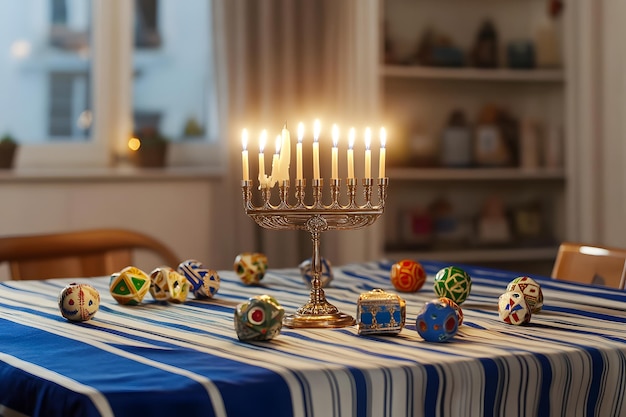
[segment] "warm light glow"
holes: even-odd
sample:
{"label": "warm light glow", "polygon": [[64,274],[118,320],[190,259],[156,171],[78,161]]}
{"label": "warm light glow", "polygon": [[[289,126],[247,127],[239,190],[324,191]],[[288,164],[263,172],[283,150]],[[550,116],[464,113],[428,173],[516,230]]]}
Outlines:
{"label": "warm light glow", "polygon": [[243,129],[242,132],[241,138],[242,142],[242,148],[244,151],[247,150],[248,138],[248,133],[247,129]]}
{"label": "warm light glow", "polygon": [[133,137],[128,140],[128,145],[129,149],[133,151],[137,151],[140,147],[141,145],[141,141],[137,138]]}
{"label": "warm light glow", "polygon": [[364,135],[366,151],[367,150],[369,150],[371,145],[371,130],[368,126],[365,131],[365,137]]}
{"label": "warm light glow", "polygon": [[275,142],[275,153],[278,154],[280,153],[281,145],[281,136],[279,135],[277,135]]}
{"label": "warm light glow", "polygon": [[316,119],[314,122],[314,141],[316,141],[316,143],[319,139],[320,131],[321,131],[321,127],[319,119]]}
{"label": "warm light glow", "polygon": [[333,147],[337,147],[338,146],[339,134],[339,129],[337,125],[338,124],[333,124],[332,129],[332,135]]}
{"label": "warm light glow", "polygon": [[387,135],[386,130],[384,127],[381,127],[379,136],[380,138],[380,144],[382,148],[385,148],[386,144]]}
{"label": "warm light glow", "polygon": [[338,151],[339,129],[337,125],[333,123],[332,130],[332,139],[333,143],[331,159],[331,179],[338,179]]}
{"label": "warm light glow", "polygon": [[263,153],[266,145],[267,139],[267,131],[265,130],[263,130],[260,135],[259,140],[259,153]]}
{"label": "warm light glow", "polygon": [[298,142],[302,143],[304,134],[304,125],[301,121],[298,125],[297,132],[297,136]]}
{"label": "warm light glow", "polygon": [[355,141],[355,128],[353,127],[349,129],[348,143],[349,149],[353,149]]}
{"label": "warm light glow", "polygon": [[579,250],[580,253],[582,254],[598,256],[607,256],[609,255],[609,251],[605,249],[601,248],[592,247],[586,246],[581,246]]}

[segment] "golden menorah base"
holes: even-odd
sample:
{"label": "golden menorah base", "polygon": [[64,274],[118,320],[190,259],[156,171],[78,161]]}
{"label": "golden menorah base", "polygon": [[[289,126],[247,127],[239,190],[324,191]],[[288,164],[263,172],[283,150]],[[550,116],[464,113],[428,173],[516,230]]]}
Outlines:
{"label": "golden menorah base", "polygon": [[353,230],[373,224],[384,211],[388,178],[378,178],[378,204],[372,204],[373,179],[366,177],[363,181],[364,204],[356,204],[356,179],[347,179],[347,204],[342,204],[339,200],[341,184],[339,179],[331,179],[331,204],[323,204],[322,199],[323,180],[313,180],[312,186],[313,200],[312,204],[305,204],[305,180],[296,180],[295,193],[295,202],[289,203],[289,181],[284,181],[279,185],[280,201],[277,205],[270,204],[271,188],[261,188],[263,204],[255,206],[252,201],[252,181],[242,181],[244,206],[246,213],[261,227],[274,230],[304,230],[310,232],[313,245],[311,290],[309,301],[297,310],[295,314],[287,315],[283,322],[284,326],[295,328],[325,328],[350,326],[355,324],[355,318],[340,311],[326,300],[325,293],[322,288],[320,278],[322,273],[320,247],[320,236],[322,232],[330,230]]}

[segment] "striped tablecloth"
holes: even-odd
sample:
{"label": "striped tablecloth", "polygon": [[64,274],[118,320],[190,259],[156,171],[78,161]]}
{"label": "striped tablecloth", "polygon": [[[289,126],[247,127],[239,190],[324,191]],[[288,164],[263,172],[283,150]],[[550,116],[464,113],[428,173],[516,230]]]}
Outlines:
{"label": "striped tablecloth", "polygon": [[[234,306],[257,294],[271,294],[291,313],[308,300],[308,290],[296,269],[268,271],[261,287],[245,287],[232,271],[220,271],[221,287],[215,299],[167,305],[155,304],[149,294],[142,306],[121,306],[110,297],[107,277],[80,280],[10,281],[0,283],[0,415],[73,416],[518,416],[626,416],[626,296],[623,292],[537,278],[546,296],[544,307],[527,326],[509,326],[498,319],[497,299],[516,274],[466,267],[473,280],[472,294],[462,306],[465,318],[457,336],[450,343],[425,343],[415,329],[415,317],[425,302],[433,298],[432,277],[445,264],[423,261],[429,279],[418,293],[401,295],[407,302],[407,325],[398,336],[359,336],[356,327],[337,329],[283,329],[280,335],[270,342],[240,343],[232,326]],[[358,295],[375,287],[394,292],[389,280],[390,261],[334,267],[335,279],[326,291],[327,299],[342,311],[355,315]],[[101,307],[93,320],[78,325],[61,318],[56,299],[63,286],[71,282],[89,282],[101,292]]]}

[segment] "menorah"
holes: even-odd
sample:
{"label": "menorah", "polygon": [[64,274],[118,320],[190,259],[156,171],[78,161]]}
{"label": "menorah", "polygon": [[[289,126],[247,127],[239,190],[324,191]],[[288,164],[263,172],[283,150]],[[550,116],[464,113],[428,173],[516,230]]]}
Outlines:
{"label": "menorah", "polygon": [[[320,176],[319,161],[319,145],[320,125],[317,119],[314,125],[314,140],[312,144],[313,165],[312,196],[305,202],[306,181],[302,172],[302,145],[304,127],[301,122],[298,127],[298,141],[296,151],[297,171],[293,195],[290,191],[290,175],[289,171],[291,139],[286,123],[277,139],[271,175],[265,176],[264,150],[267,131],[262,132],[259,145],[259,192],[262,203],[258,206],[253,203],[253,184],[249,177],[248,153],[247,148],[248,134],[246,129],[242,132],[242,162],[243,178],[242,183],[245,212],[261,227],[274,230],[304,230],[310,232],[313,245],[311,268],[311,289],[309,301],[297,310],[295,314],[285,316],[284,326],[302,328],[342,327],[356,324],[353,317],[340,311],[327,301],[321,283],[322,268],[320,246],[320,236],[322,232],[332,230],[351,230],[371,225],[383,213],[388,181],[385,175],[385,153],[386,131],[382,127],[380,131],[380,141],[378,187],[378,198],[375,205],[372,200],[374,181],[371,177],[371,132],[368,127],[365,131],[364,177],[362,181],[363,198],[357,200],[357,181],[354,174],[354,150],[355,128],[350,129],[347,156],[348,177],[346,194],[348,202],[342,203],[341,181],[338,177],[338,151],[339,129],[333,124],[332,135],[333,139],[330,187],[330,201],[325,203],[323,180]],[[279,204],[272,204],[272,191],[277,183]]]}

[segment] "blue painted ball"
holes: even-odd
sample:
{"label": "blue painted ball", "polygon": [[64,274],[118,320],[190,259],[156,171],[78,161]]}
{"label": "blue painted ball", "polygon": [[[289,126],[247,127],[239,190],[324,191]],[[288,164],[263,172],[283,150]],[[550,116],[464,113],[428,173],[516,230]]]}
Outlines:
{"label": "blue painted ball", "polygon": [[452,306],[440,300],[436,299],[425,303],[418,315],[416,319],[416,329],[422,338],[430,342],[445,342],[455,336],[458,330],[458,317],[456,312]]}

